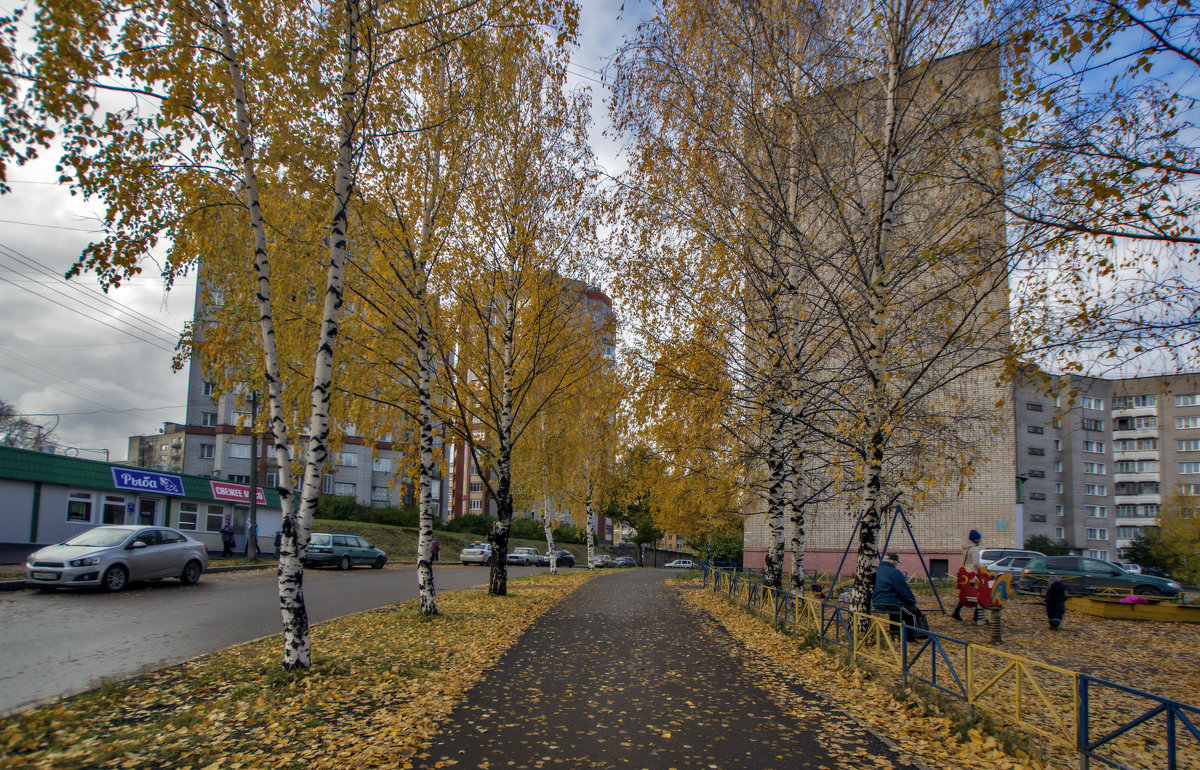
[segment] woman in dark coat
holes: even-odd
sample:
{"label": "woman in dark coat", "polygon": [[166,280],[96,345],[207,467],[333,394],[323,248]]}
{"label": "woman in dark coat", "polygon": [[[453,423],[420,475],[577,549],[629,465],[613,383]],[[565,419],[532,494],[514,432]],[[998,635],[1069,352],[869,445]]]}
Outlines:
{"label": "woman in dark coat", "polygon": [[1051,576],[1050,581],[1046,589],[1043,602],[1045,606],[1050,629],[1054,631],[1058,630],[1065,614],[1066,594],[1065,584],[1055,576]]}
{"label": "woman in dark coat", "polygon": [[223,552],[222,556],[227,558],[233,555],[233,548],[235,543],[233,530],[230,524],[226,522],[220,531],[223,548]]}

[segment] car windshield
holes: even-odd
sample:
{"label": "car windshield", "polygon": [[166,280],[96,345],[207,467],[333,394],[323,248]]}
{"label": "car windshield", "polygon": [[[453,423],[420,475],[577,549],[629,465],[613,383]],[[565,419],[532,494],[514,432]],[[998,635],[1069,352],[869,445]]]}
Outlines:
{"label": "car windshield", "polygon": [[130,535],[130,530],[122,529],[113,529],[97,528],[80,534],[66,541],[63,545],[98,547],[110,547],[118,545],[125,541]]}

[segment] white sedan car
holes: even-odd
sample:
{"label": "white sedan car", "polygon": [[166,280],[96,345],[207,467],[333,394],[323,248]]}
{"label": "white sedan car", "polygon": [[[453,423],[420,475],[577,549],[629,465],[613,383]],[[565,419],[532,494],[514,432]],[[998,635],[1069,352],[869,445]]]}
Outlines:
{"label": "white sedan car", "polygon": [[478,541],[461,550],[460,557],[462,564],[479,564],[487,566],[491,564],[492,558],[492,547],[490,543],[483,543]]}
{"label": "white sedan car", "polygon": [[679,559],[668,563],[663,567],[671,569],[694,569],[698,567],[691,559]]}
{"label": "white sedan car", "polygon": [[63,543],[40,549],[28,556],[25,570],[27,585],[50,589],[68,587],[101,586],[109,591],[122,591],[131,581],[165,578],[178,578],[185,586],[196,583],[209,564],[205,545],[177,530],[163,527],[123,526],[100,526],[79,534]]}

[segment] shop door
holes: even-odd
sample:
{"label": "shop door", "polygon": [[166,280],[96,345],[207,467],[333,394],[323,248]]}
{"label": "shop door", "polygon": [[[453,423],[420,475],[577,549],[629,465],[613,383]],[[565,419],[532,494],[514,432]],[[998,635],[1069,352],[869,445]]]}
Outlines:
{"label": "shop door", "polygon": [[160,526],[160,521],[159,515],[160,507],[160,500],[156,498],[138,498],[137,520],[136,524],[143,526]]}

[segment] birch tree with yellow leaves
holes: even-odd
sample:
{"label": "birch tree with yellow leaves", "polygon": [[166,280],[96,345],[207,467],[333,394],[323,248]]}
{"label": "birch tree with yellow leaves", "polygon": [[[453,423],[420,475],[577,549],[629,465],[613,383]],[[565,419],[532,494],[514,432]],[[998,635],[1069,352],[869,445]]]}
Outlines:
{"label": "birch tree with yellow leaves", "polygon": [[[1006,291],[1009,259],[997,189],[999,108],[998,70],[975,7],[965,2],[892,1],[823,5],[819,14],[794,3],[664,3],[658,16],[644,25],[620,62],[614,103],[618,125],[633,137],[636,149],[628,186],[639,204],[635,231],[647,246],[635,258],[666,275],[716,280],[725,294],[745,297],[738,323],[744,354],[737,391],[745,396],[746,442],[767,479],[768,578],[778,584],[783,521],[804,485],[802,468],[839,494],[839,508],[861,514],[853,607],[867,609],[878,556],[877,538],[885,509],[901,494],[911,501],[962,484],[984,452],[996,419],[993,368],[1008,352]],[[683,278],[674,282],[689,298],[677,317],[664,320],[648,293],[636,307],[665,341],[682,339],[715,293],[692,293],[693,284]],[[826,461],[823,468],[810,467],[813,447]],[[663,211],[652,227],[643,211]]]}
{"label": "birch tree with yellow leaves", "polygon": [[[272,2],[250,6],[224,0],[139,6],[105,0],[40,3],[33,17],[33,51],[21,56],[10,42],[13,24],[4,24],[4,89],[23,84],[22,108],[4,111],[4,162],[18,161],[57,140],[61,149],[60,180],[106,206],[106,236],[85,249],[74,272],[94,271],[107,289],[140,270],[149,253],[161,244],[169,250],[162,270],[167,284],[201,259],[211,258],[210,245],[242,244],[228,273],[212,269],[206,275],[216,297],[225,278],[240,275],[251,288],[253,310],[230,316],[249,321],[258,333],[275,461],[279,467],[283,519],[278,591],[284,627],[284,667],[308,667],[311,653],[302,585],[304,560],[323,468],[330,458],[332,396],[352,207],[365,138],[377,112],[395,109],[390,93],[375,88],[381,72],[410,68],[416,60],[492,25],[491,14],[508,10],[505,3],[440,7],[402,4]],[[533,2],[521,21],[574,23],[573,7]],[[283,394],[288,365],[304,358],[296,380],[309,380],[299,395]],[[300,336],[281,340],[276,323],[281,299]],[[288,296],[277,292],[284,276],[309,279]],[[436,21],[453,34],[437,38],[422,33]],[[304,453],[293,451],[302,434],[307,436]],[[302,473],[297,497],[292,478],[297,469]],[[229,229],[239,215],[244,223],[240,232]],[[283,357],[306,348],[307,356]],[[190,343],[210,344],[196,335]]]}
{"label": "birch tree with yellow leaves", "polygon": [[599,330],[590,336],[582,331],[592,322],[586,284],[569,276],[585,274],[596,228],[593,175],[586,140],[586,100],[582,94],[564,94],[565,56],[550,43],[495,70],[492,84],[502,101],[486,118],[478,156],[479,170],[469,207],[472,226],[462,237],[452,265],[456,278],[443,299],[447,334],[437,343],[446,374],[439,381],[446,413],[443,422],[456,440],[466,445],[471,472],[477,474],[497,508],[497,520],[487,536],[493,548],[489,594],[504,595],[507,591],[506,553],[513,510],[513,454],[518,445],[531,439],[540,414],[561,393],[594,374]]}

